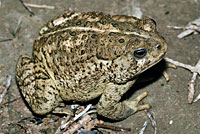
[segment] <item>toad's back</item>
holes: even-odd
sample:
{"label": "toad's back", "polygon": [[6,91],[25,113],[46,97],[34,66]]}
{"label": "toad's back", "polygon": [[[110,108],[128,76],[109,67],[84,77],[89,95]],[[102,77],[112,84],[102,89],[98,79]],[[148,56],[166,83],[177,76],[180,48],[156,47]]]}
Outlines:
{"label": "toad's back", "polygon": [[[61,89],[65,94],[65,100],[71,100],[73,97],[73,100],[81,101],[88,100],[88,99],[84,97],[91,94],[88,92],[94,92],[98,94],[93,96],[89,99],[95,98],[100,95],[102,91],[94,91],[95,88],[100,81],[106,82],[108,74],[111,70],[111,64],[112,60],[116,58],[122,54],[125,50],[125,37],[122,31],[123,26],[119,27],[122,23],[113,20],[110,15],[105,15],[101,13],[67,13],[51,21],[44,27],[41,30],[41,36],[35,41],[33,53],[35,62],[40,62],[41,66],[48,72],[47,75],[55,80],[57,87]],[[133,23],[128,26],[133,28]]]}

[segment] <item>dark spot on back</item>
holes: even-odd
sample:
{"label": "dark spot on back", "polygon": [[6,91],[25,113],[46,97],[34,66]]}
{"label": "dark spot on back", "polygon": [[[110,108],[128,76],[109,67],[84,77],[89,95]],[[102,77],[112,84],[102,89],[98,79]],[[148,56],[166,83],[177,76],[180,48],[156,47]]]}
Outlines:
{"label": "dark spot on back", "polygon": [[103,25],[107,24],[106,23],[106,21],[102,20],[98,21]]}
{"label": "dark spot on back", "polygon": [[77,25],[81,25],[81,21],[80,21],[75,24]]}
{"label": "dark spot on back", "polygon": [[119,43],[124,43],[126,41],[123,39],[119,39],[119,41],[118,39]]}
{"label": "dark spot on back", "polygon": [[75,71],[79,71],[79,68],[77,67],[76,66]]}
{"label": "dark spot on back", "polygon": [[76,32],[72,31],[68,33],[72,36],[75,36],[76,34]]}
{"label": "dark spot on back", "polygon": [[110,36],[114,36],[116,34],[114,32],[110,32],[108,35]]}
{"label": "dark spot on back", "polygon": [[52,44],[52,40],[49,40],[48,43],[50,46]]}
{"label": "dark spot on back", "polygon": [[92,34],[91,38],[95,39],[97,36],[96,34]]}
{"label": "dark spot on back", "polygon": [[74,51],[74,49],[72,48],[70,48],[70,52],[73,53]]}
{"label": "dark spot on back", "polygon": [[114,27],[117,27],[119,25],[116,23],[112,23],[113,28]]}
{"label": "dark spot on back", "polygon": [[90,25],[90,23],[91,22],[87,21],[84,26],[86,27]]}
{"label": "dark spot on back", "polygon": [[100,63],[100,69],[101,67],[101,70],[103,65],[101,61]]}
{"label": "dark spot on back", "polygon": [[81,55],[85,54],[85,50],[81,50]]}
{"label": "dark spot on back", "polygon": [[82,41],[83,40],[87,38],[87,35],[83,35],[82,37]]}

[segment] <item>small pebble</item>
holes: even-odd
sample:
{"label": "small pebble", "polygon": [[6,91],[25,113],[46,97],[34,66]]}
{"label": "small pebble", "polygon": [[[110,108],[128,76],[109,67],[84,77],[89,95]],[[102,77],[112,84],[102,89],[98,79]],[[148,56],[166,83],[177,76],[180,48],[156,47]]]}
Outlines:
{"label": "small pebble", "polygon": [[169,123],[171,126],[173,124],[173,120],[170,120]]}

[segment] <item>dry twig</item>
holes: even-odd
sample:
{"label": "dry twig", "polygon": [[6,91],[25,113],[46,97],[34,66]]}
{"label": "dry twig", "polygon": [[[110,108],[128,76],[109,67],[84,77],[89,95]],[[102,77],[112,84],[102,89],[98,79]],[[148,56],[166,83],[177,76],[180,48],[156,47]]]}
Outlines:
{"label": "dry twig", "polygon": [[0,94],[0,105],[2,102],[3,98],[7,92],[7,91],[11,84],[11,75],[9,75],[7,81],[5,88],[6,89],[4,89],[2,94]]}
{"label": "dry twig", "polygon": [[43,5],[39,5],[35,4],[27,3],[24,2],[24,5],[28,6],[27,7],[40,8],[52,9],[56,8],[53,6]]}
{"label": "dry twig", "polygon": [[193,21],[188,23],[185,27],[175,26],[167,26],[168,28],[172,28],[177,30],[181,29],[184,30],[186,31],[184,31],[177,36],[178,38],[182,38],[186,36],[195,33],[193,34],[197,34],[200,33],[200,17],[198,18],[197,19]]}
{"label": "dry twig", "polygon": [[[13,39],[17,37],[21,28],[21,24],[23,16],[21,16],[18,21],[17,25],[14,31],[10,30],[8,31],[12,34],[13,38],[11,38],[0,40],[0,42],[12,41]],[[1,38],[2,38],[4,37],[0,37]]]}
{"label": "dry twig", "polygon": [[0,104],[0,108],[1,107],[14,102],[22,98],[21,97],[21,96],[17,98],[10,101],[6,102],[2,104]]}
{"label": "dry twig", "polygon": [[28,17],[24,16],[23,18],[34,23],[38,25],[42,26],[44,25],[37,20],[33,19],[30,17]]}
{"label": "dry twig", "polygon": [[100,128],[104,128],[109,129],[115,131],[131,131],[131,128],[127,128],[114,126],[110,125],[101,124],[97,124],[96,127]]}
{"label": "dry twig", "polygon": [[[71,115],[66,115],[68,116],[63,118],[65,119],[61,121],[61,125],[65,123],[63,122],[67,122],[71,117]],[[61,133],[61,129],[60,128],[62,127],[58,127],[58,128],[55,133],[56,134],[60,134]]]}
{"label": "dry twig", "polygon": [[145,110],[145,111],[147,115],[150,120],[154,130],[154,134],[157,134],[157,126],[153,113],[149,110]]}
{"label": "dry twig", "polygon": [[72,134],[88,123],[88,122],[92,120],[91,116],[89,115],[85,115],[84,117],[75,124],[71,125],[69,129],[65,132],[62,134]]}
{"label": "dry twig", "polygon": [[[83,128],[87,130],[90,129],[94,128],[94,127],[96,124],[97,123],[93,121],[91,116],[88,115],[97,111],[95,110],[93,110],[92,104],[87,105],[86,108],[83,106],[78,105],[74,104],[76,105],[71,105],[71,109],[72,109],[76,111],[74,115],[76,116],[73,119],[71,116],[67,116],[67,117],[64,122],[63,120],[61,123],[61,126],[57,129],[56,134],[60,133],[62,131],[66,133],[73,133],[77,131],[81,128]],[[77,122],[76,122],[79,118],[80,120]]]}
{"label": "dry twig", "polygon": [[8,39],[4,39],[0,40],[0,42],[5,42],[14,40],[10,38],[9,38]]}
{"label": "dry twig", "polygon": [[81,129],[76,132],[79,134],[98,134],[94,131],[84,129]]}
{"label": "dry twig", "polygon": [[86,105],[88,106],[81,112],[77,115],[75,115],[75,117],[73,119],[62,125],[61,126],[60,128],[61,130],[64,129],[75,121],[88,112],[88,111],[92,105],[93,104],[88,104],[90,105]]}
{"label": "dry twig", "polygon": [[146,129],[148,122],[149,121],[145,121],[143,127],[140,131],[139,134],[144,134],[144,132]]}
{"label": "dry twig", "polygon": [[31,8],[29,8],[29,7],[25,5],[23,0],[19,0],[27,11],[32,15],[34,15],[33,10],[32,12]]}
{"label": "dry twig", "polygon": [[196,98],[195,98],[193,102],[197,102],[200,98],[200,94],[198,94]]}
{"label": "dry twig", "polygon": [[21,16],[18,21],[17,25],[14,32],[12,34],[14,38],[17,37],[21,28],[21,24],[23,16]]}
{"label": "dry twig", "polygon": [[[17,25],[14,31],[10,30],[8,31],[12,34],[13,38],[11,38],[0,40],[0,42],[1,42],[11,41],[18,36],[21,26],[21,24],[23,16],[21,16],[18,21]],[[5,37],[0,37],[0,38],[4,38]]]}
{"label": "dry twig", "polygon": [[188,88],[189,92],[188,97],[188,102],[190,103],[198,101],[200,98],[200,94],[196,97],[198,98],[192,99],[194,98],[195,88],[194,90],[195,85],[195,81],[196,81],[198,74],[200,77],[200,59],[195,66],[193,66],[186,64],[181,63],[177,61],[175,61],[171,59],[166,57],[165,59],[166,61],[171,63],[179,67],[181,67],[190,71],[193,73],[192,79],[191,80],[188,84]]}
{"label": "dry twig", "polygon": [[[80,111],[77,113],[75,113],[75,117],[71,119],[65,123],[60,123],[62,124],[58,130],[56,132],[57,134],[61,130],[65,131],[63,134],[73,133],[79,131],[89,131],[93,128],[95,127],[98,128],[104,128],[116,131],[131,131],[131,128],[118,127],[110,125],[106,125],[97,120],[98,119],[92,120],[92,118],[89,114],[96,112],[97,111],[90,108],[92,108],[92,104],[90,104],[83,110],[78,108],[81,106],[74,105],[73,104],[72,109],[79,109],[76,111]],[[78,122],[75,121],[81,118]],[[83,130],[79,130],[82,128],[84,128]],[[68,130],[66,131],[65,130]]]}

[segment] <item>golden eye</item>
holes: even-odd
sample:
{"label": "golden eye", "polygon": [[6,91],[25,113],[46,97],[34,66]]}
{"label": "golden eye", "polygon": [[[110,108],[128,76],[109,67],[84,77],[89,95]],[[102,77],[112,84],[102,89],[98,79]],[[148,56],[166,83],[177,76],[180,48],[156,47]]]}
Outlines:
{"label": "golden eye", "polygon": [[145,48],[139,48],[137,49],[133,52],[133,56],[136,58],[140,59],[146,56],[147,52],[147,49]]}

